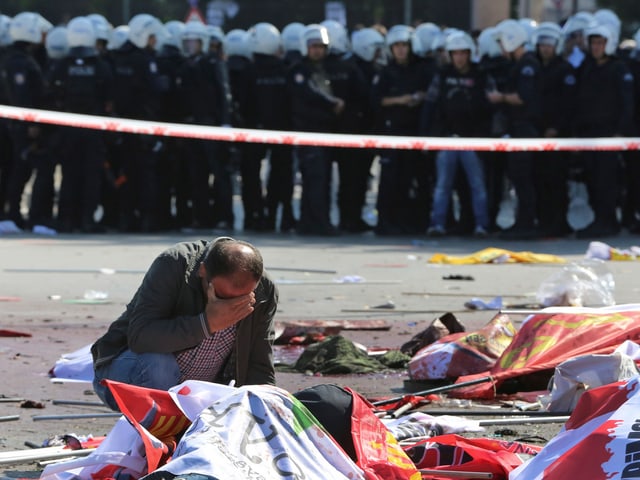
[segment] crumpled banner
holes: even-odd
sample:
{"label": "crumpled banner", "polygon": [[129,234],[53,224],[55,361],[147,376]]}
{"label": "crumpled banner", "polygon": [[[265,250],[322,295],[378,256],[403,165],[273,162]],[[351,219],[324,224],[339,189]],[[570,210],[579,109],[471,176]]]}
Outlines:
{"label": "crumpled banner", "polygon": [[592,480],[626,479],[637,478],[640,474],[640,462],[637,457],[640,422],[637,417],[640,406],[640,377],[636,376],[630,380],[614,383],[586,391],[581,397],[573,413],[559,434],[550,441],[537,456],[513,471],[509,478],[513,480],[561,480],[586,478]]}
{"label": "crumpled banner", "polygon": [[482,264],[525,263],[564,263],[567,261],[561,257],[550,254],[536,253],[525,251],[516,252],[497,248],[490,247],[473,253],[467,256],[450,256],[443,253],[435,253],[428,261],[428,263],[461,265]]}
{"label": "crumpled banner", "polygon": [[[514,469],[522,465],[524,461],[538,453],[543,447],[513,441],[513,442],[504,441],[487,438],[466,438],[453,434],[434,437],[417,443],[405,449],[418,468],[422,469],[445,470],[449,472],[476,472],[491,473],[494,480],[506,480]],[[568,476],[563,478],[592,478],[588,476],[576,477]],[[427,478],[440,478],[436,474]]]}

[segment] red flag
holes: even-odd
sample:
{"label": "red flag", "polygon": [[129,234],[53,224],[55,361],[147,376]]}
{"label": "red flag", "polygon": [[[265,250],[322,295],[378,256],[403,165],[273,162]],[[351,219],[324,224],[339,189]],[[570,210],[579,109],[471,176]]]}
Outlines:
{"label": "red flag", "polygon": [[[585,354],[611,354],[624,340],[640,341],[640,311],[610,312],[599,313],[559,314],[536,314],[525,323],[491,370],[479,374],[459,377],[456,384],[488,376],[494,377],[494,381],[452,391],[449,395],[464,398],[494,398],[502,383],[507,379],[522,377],[537,372],[543,374],[543,382],[546,386],[556,366],[568,359]],[[540,385],[531,384],[529,390],[539,389]]]}
{"label": "red flag", "polygon": [[138,431],[144,443],[147,457],[148,473],[152,472],[168,460],[174,449],[178,439],[191,423],[178,407],[167,391],[145,388],[109,380],[105,381],[121,411]]}
{"label": "red flag", "polygon": [[365,473],[367,480],[420,480],[421,476],[413,463],[387,428],[373,412],[373,406],[358,393],[347,387],[342,387],[353,395],[351,425],[353,442],[358,460],[357,464]]}
{"label": "red flag", "polygon": [[491,473],[496,480],[507,479],[510,471],[523,464],[523,456],[531,456],[536,454],[543,448],[518,442],[509,442],[483,438],[471,439],[452,434],[438,436],[417,443],[405,449],[418,469],[443,470],[461,472],[480,472]]}

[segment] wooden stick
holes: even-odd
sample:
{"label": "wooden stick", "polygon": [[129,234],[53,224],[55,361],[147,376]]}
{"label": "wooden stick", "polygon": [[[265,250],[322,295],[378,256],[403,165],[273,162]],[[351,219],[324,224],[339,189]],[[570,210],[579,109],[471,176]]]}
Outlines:
{"label": "wooden stick", "polygon": [[70,449],[59,446],[54,447],[49,447],[27,450],[23,450],[0,452],[0,465],[24,464],[43,460],[60,459],[69,457],[86,456],[95,451],[95,448],[91,448],[75,450]]}
{"label": "wooden stick", "polygon": [[565,423],[570,417],[568,416],[531,417],[512,418],[506,419],[501,419],[479,420],[478,423],[481,426],[506,425],[532,424],[559,423]]}
{"label": "wooden stick", "polygon": [[24,401],[24,398],[14,397],[0,397],[0,403],[9,403],[20,402]]}
{"label": "wooden stick", "polygon": [[32,416],[33,421],[52,420],[82,419],[101,418],[113,418],[122,416],[122,413],[107,413],[85,414],[74,414],[52,415],[40,415]]}
{"label": "wooden stick", "polygon": [[528,416],[535,417],[549,417],[569,415],[571,412],[558,412],[536,411],[529,411],[497,410],[493,411],[489,410],[475,411],[467,409],[461,409],[459,410],[435,411],[427,410],[423,410],[423,413],[427,413],[432,416],[439,416],[444,415],[469,417],[480,416],[486,417],[487,416],[494,416],[498,417],[502,416],[517,417],[524,417]]}
{"label": "wooden stick", "polygon": [[489,472],[479,472],[453,471],[430,469],[420,469],[419,471],[423,476],[425,475],[448,478],[475,479],[493,479],[493,474]]}

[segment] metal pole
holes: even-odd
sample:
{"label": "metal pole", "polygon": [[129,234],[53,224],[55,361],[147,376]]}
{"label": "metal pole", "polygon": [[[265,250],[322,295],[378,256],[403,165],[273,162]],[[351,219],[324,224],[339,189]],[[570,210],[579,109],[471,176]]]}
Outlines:
{"label": "metal pole", "polygon": [[122,7],[123,24],[128,24],[128,23],[130,19],[130,0],[123,0]]}
{"label": "metal pole", "polygon": [[412,19],[412,0],[404,0],[404,24],[409,25],[411,25]]}

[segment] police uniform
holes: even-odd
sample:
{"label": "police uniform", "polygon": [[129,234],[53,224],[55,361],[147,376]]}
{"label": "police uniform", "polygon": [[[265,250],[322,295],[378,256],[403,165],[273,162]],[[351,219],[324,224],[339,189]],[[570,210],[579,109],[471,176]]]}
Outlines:
{"label": "police uniform", "polygon": [[[633,76],[624,62],[615,57],[608,57],[607,61],[600,65],[590,56],[582,64],[579,81],[575,122],[578,135],[584,137],[600,137],[629,135],[633,132],[634,82]],[[618,234],[620,227],[616,211],[619,199],[620,159],[619,152],[596,152],[584,151],[584,157],[586,178],[590,204],[595,216],[594,222],[586,228],[577,232],[579,239]]]}
{"label": "police uniform", "polygon": [[[69,231],[80,229],[86,232],[92,232],[96,230],[94,215],[100,200],[100,187],[105,159],[105,149],[102,132],[90,129],[66,128],[62,132],[62,183],[60,189],[59,210],[58,219],[62,230]],[[83,47],[76,47],[71,49],[68,56],[57,63],[52,71],[50,82],[61,109],[68,112],[92,115],[105,115],[111,112],[113,95],[113,76],[109,64],[98,56],[97,51]]]}
{"label": "police uniform", "polygon": [[[188,172],[193,214],[192,227],[197,228],[212,227],[219,221],[224,221],[233,226],[232,195],[230,173],[227,169],[227,158],[222,156],[220,145],[213,142],[193,139],[185,142],[185,147],[187,160],[184,165]],[[180,100],[185,112],[184,122],[202,125],[231,125],[231,96],[226,65],[213,54],[197,54],[186,59],[178,72],[176,81]],[[209,176],[213,174],[218,185],[215,194],[210,194]],[[212,207],[210,200],[214,200],[216,212]]]}
{"label": "police uniform", "polygon": [[[426,177],[425,162],[415,151],[396,150],[381,152],[381,167],[377,201],[378,221],[375,231],[380,235],[415,233],[426,230],[428,220],[430,188],[429,181]],[[392,61],[374,78],[372,94],[373,102],[381,121],[383,134],[392,135],[419,135],[421,103],[411,106],[382,106],[382,99],[386,97],[394,97],[426,90],[432,79],[432,72],[412,57],[408,64],[402,65]]]}
{"label": "police uniform", "polygon": [[[568,184],[568,159],[565,152],[546,152],[539,155],[536,162],[535,179],[536,184],[538,225],[541,235],[548,237],[564,236],[571,232],[567,219],[569,201]],[[577,87],[577,79],[573,67],[559,56],[555,56],[548,64],[541,64],[542,119],[540,132],[544,135],[546,131],[555,131],[555,137],[569,136],[575,107],[575,102]]]}
{"label": "police uniform", "polygon": [[[25,122],[15,121],[10,124],[12,151],[12,163],[8,179],[7,194],[7,217],[21,227],[26,226],[20,208],[24,187],[35,169],[36,176],[32,189],[28,223],[32,226],[38,224],[49,224],[52,220],[54,162],[50,154],[46,127]],[[6,97],[10,105],[31,108],[42,108],[44,104],[44,81],[41,68],[30,53],[30,45],[25,42],[17,41],[9,48],[4,59],[0,74]]]}
{"label": "police uniform", "polygon": [[[253,63],[248,71],[249,87],[247,102],[247,126],[251,128],[287,131],[291,129],[291,109],[287,75],[288,69],[284,61],[276,56],[255,53]],[[263,230],[275,231],[278,209],[281,208],[280,231],[285,232],[294,228],[296,223],[292,208],[293,186],[293,164],[292,149],[290,145],[267,145],[255,144],[248,152],[253,162],[259,165],[264,158],[269,158],[269,170],[265,203],[266,208]]]}
{"label": "police uniform", "polygon": [[[317,132],[331,132],[336,123],[336,115],[334,109],[339,100],[333,93],[329,74],[324,60],[314,63],[307,57],[292,67],[289,78],[291,89],[292,117],[294,130]],[[330,153],[326,147],[307,146],[296,148],[303,184],[302,188],[301,211],[297,232],[304,234],[331,235],[338,233],[330,220],[330,204],[331,162]]]}
{"label": "police uniform", "polygon": [[[158,158],[162,148],[162,139],[149,135],[123,135],[122,140],[121,158],[118,173],[119,180],[118,185],[119,228],[124,231],[138,230],[149,231],[158,229],[157,195],[158,175]],[[114,110],[119,117],[147,120],[158,120],[162,87],[154,51],[148,48],[142,50],[128,40],[113,54],[114,92]]]}
{"label": "police uniform", "polygon": [[[522,101],[523,105],[508,105],[507,110],[509,125],[508,131],[511,136],[517,138],[535,138],[539,136],[542,113],[541,85],[540,80],[540,63],[533,52],[526,52],[512,67],[508,80],[507,93],[517,93]],[[504,238],[522,239],[538,237],[539,233],[536,223],[537,215],[537,203],[534,178],[535,163],[537,159],[535,152],[510,152],[507,157],[507,173],[515,190],[518,202],[515,224],[502,234]]]}

